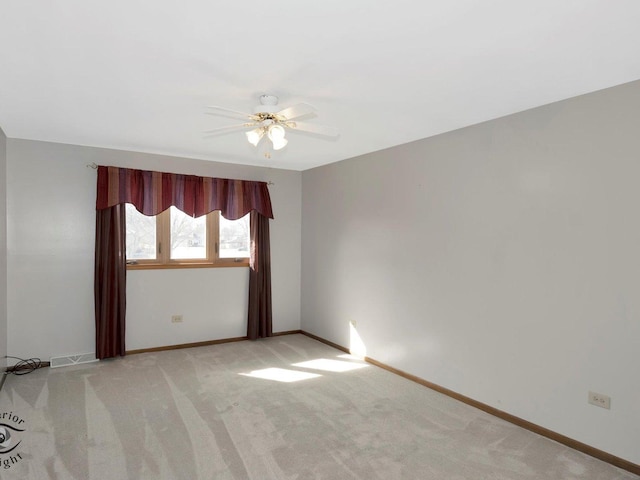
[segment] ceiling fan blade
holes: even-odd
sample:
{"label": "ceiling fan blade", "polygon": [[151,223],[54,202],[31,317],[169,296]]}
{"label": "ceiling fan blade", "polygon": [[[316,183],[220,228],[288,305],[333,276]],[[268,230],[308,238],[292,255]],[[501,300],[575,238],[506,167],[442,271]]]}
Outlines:
{"label": "ceiling fan blade", "polygon": [[291,129],[306,132],[332,137],[338,137],[339,133],[338,129],[329,126],[319,125],[314,123],[306,122],[289,121],[284,124]]}
{"label": "ceiling fan blade", "polygon": [[212,105],[206,107],[214,111],[209,112],[205,112],[206,114],[213,115],[233,116],[235,118],[241,118],[246,119],[257,120],[258,118],[256,115],[238,111],[219,106]]}
{"label": "ceiling fan blade", "polygon": [[204,131],[205,136],[213,136],[221,134],[230,133],[238,129],[254,127],[260,124],[257,123],[250,122],[246,123],[234,125],[222,127]]}
{"label": "ceiling fan blade", "polygon": [[276,113],[277,117],[282,117],[287,120],[294,119],[315,112],[316,108],[311,105],[303,103],[300,103],[284,109]]}

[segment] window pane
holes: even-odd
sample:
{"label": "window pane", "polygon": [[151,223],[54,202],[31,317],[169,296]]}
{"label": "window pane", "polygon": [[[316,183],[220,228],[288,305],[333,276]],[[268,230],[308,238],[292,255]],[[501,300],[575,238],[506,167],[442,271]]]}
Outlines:
{"label": "window pane", "polygon": [[234,221],[226,219],[220,214],[220,243],[219,254],[220,258],[247,258],[250,256],[249,251],[250,238],[249,233],[249,223],[250,213],[239,219]]}
{"label": "window pane", "polygon": [[138,212],[132,204],[126,204],[126,256],[128,260],[156,259],[156,218],[152,216],[146,216]]}
{"label": "window pane", "polygon": [[170,210],[171,234],[171,244],[170,259],[206,259],[206,216],[195,218],[189,216],[172,206]]}

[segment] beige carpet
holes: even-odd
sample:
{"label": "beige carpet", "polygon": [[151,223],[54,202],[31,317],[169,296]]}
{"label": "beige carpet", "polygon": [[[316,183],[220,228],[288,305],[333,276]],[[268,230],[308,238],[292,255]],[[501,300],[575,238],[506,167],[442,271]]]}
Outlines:
{"label": "beige carpet", "polygon": [[607,480],[640,478],[515,426],[373,366],[367,365],[300,334],[255,341],[129,356],[122,359],[57,369],[42,369],[25,376],[8,378],[0,394],[0,409],[24,420],[25,432],[15,432],[11,440],[23,442],[10,454],[0,455],[0,460],[17,453],[22,455],[8,468],[0,468],[1,479],[62,479],[95,480],[156,479],[215,480],[312,479],[448,479]]}

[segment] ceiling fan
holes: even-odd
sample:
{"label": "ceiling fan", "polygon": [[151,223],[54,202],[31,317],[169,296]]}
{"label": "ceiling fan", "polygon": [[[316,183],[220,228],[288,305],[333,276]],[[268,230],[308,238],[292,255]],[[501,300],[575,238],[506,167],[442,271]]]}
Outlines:
{"label": "ceiling fan", "polygon": [[[242,129],[251,129],[245,132],[248,142],[256,148],[265,136],[270,140],[274,150],[279,150],[285,147],[289,141],[284,137],[287,129],[307,132],[329,137],[336,137],[340,134],[335,128],[297,120],[302,117],[315,113],[316,109],[308,104],[302,103],[283,109],[278,106],[278,97],[271,95],[261,95],[259,98],[260,104],[254,107],[254,113],[245,113],[219,106],[212,105],[207,107],[211,110],[206,114],[215,115],[230,116],[245,119],[244,123],[208,130],[204,132],[206,136],[213,136],[228,133]],[[265,157],[270,158],[270,153],[266,152]]]}

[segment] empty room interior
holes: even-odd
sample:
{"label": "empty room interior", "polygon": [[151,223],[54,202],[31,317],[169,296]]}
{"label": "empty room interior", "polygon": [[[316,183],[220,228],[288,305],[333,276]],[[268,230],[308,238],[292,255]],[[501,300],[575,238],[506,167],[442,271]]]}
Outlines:
{"label": "empty room interior", "polygon": [[631,0],[403,2],[211,2],[0,2],[0,479],[340,479],[640,479],[640,97],[640,3]]}

